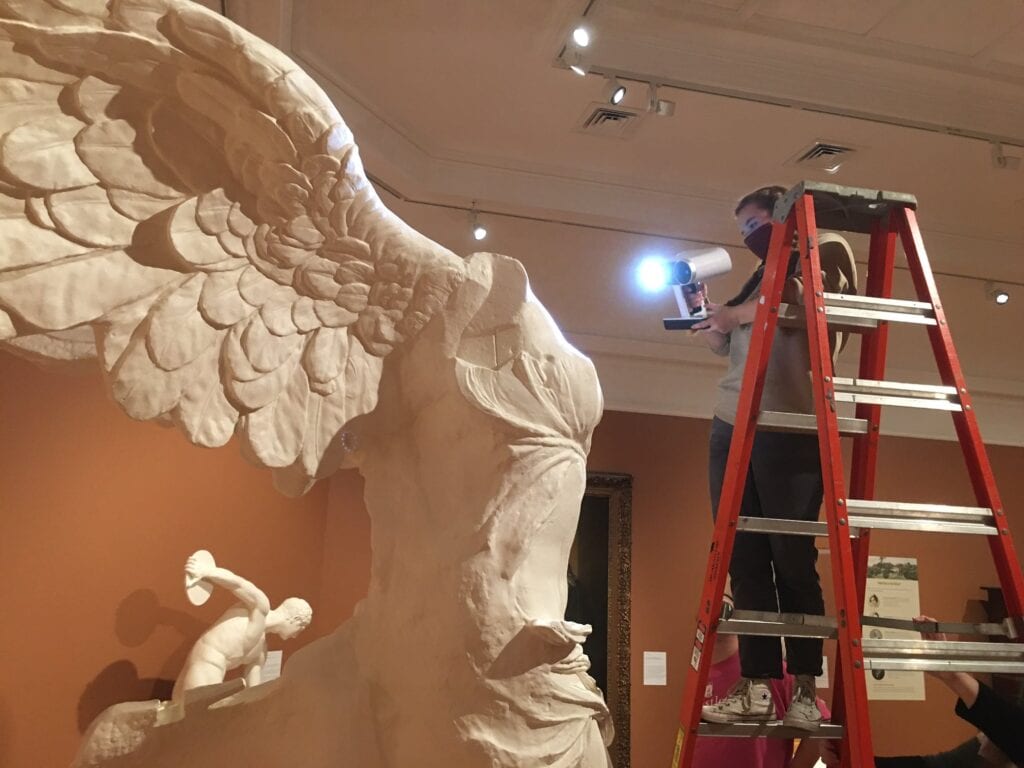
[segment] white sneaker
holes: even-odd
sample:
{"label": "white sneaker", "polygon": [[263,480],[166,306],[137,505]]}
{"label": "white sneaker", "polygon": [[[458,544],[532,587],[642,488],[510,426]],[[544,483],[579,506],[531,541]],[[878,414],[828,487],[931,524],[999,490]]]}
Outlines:
{"label": "white sneaker", "polygon": [[702,707],[702,719],[708,722],[717,723],[762,722],[775,720],[775,710],[769,686],[766,681],[746,678],[740,678],[724,699],[716,703]]}
{"label": "white sneaker", "polygon": [[792,699],[783,720],[784,725],[805,730],[816,730],[822,722],[822,716],[817,704],[815,681],[814,677],[810,675],[796,675]]}

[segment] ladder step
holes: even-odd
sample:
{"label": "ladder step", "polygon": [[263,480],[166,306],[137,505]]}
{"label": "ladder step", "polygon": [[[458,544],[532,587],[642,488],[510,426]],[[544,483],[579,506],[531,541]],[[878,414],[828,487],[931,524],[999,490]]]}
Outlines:
{"label": "ladder step", "polygon": [[849,526],[857,528],[866,528],[987,535],[998,535],[994,513],[990,508],[849,499],[846,503]]}
{"label": "ladder step", "polygon": [[827,523],[819,521],[803,521],[773,518],[745,517],[740,516],[737,521],[737,531],[742,531],[750,533],[800,535],[807,536],[828,537]]}
{"label": "ladder step", "polygon": [[837,631],[836,621],[833,617],[813,615],[739,610],[734,610],[729,618],[720,620],[717,627],[717,632],[725,634],[771,636],[786,637],[809,637],[827,639],[835,638]]}
{"label": "ladder step", "polygon": [[897,321],[928,325],[935,325],[934,310],[930,303],[912,300],[896,299],[887,299],[863,295],[825,292],[823,296],[827,308],[839,310],[859,310],[867,312],[898,316]]}
{"label": "ladder step", "polygon": [[[815,414],[807,414],[772,411],[762,411],[758,418],[758,427],[766,431],[779,431],[816,434],[817,430],[817,422]],[[840,435],[849,436],[863,435],[868,433],[868,423],[866,419],[839,417],[837,421]]]}
{"label": "ladder step", "polygon": [[[834,617],[813,615],[737,610],[732,610],[729,615],[719,621],[716,631],[724,634],[802,637],[818,637],[824,639],[834,639],[837,635],[837,623]],[[1001,623],[968,623],[943,621],[919,623],[910,619],[870,616],[861,616],[861,626],[906,630],[918,632],[922,631],[1017,638],[1017,620],[1008,619]],[[1010,643],[1001,645],[1014,650],[1024,658],[1024,645]],[[980,646],[985,649],[992,649],[997,644],[989,643],[958,643],[959,646]],[[917,645],[927,641],[912,640]]]}
{"label": "ladder step", "polygon": [[996,672],[1008,674],[1024,674],[1024,644],[979,642],[871,639],[862,639],[865,669],[913,671],[931,671]]}
{"label": "ladder step", "polygon": [[773,220],[784,221],[790,215],[798,199],[805,194],[812,194],[817,228],[842,232],[853,232],[870,233],[878,220],[888,216],[893,208],[917,208],[916,198],[910,194],[871,189],[850,187],[808,180],[801,182],[792,188],[776,202],[773,214]]}
{"label": "ladder step", "polygon": [[919,623],[912,620],[873,616],[868,615],[861,618],[862,626],[895,629],[917,632],[927,632],[965,635],[1000,636],[1014,639],[1018,637],[1017,626],[1018,622],[1007,619],[1000,623],[972,623],[932,621]]}
{"label": "ladder step", "polygon": [[701,722],[698,727],[698,735],[711,736],[746,738],[760,737],[790,739],[841,739],[844,732],[844,726],[824,723],[814,730],[806,730],[783,725],[782,721],[773,721],[764,723],[741,723],[721,724]]}
{"label": "ladder step", "polygon": [[[924,302],[870,297],[832,293],[824,293],[826,323],[834,330],[856,333],[876,329],[882,322],[904,323],[925,326],[937,324],[932,306]],[[781,304],[779,308],[779,322],[784,327],[806,327],[806,309],[801,305]]]}
{"label": "ladder step", "polygon": [[913,384],[841,377],[834,377],[832,382],[834,386],[836,402],[843,402],[910,407],[951,411],[962,411],[956,387],[940,385]]}

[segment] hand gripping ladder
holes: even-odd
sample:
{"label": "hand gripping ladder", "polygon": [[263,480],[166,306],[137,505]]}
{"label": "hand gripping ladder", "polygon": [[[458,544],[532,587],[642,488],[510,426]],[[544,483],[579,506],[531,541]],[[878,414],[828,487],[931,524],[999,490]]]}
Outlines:
{"label": "hand gripping ladder", "polygon": [[[702,734],[744,737],[810,737],[842,740],[843,765],[852,768],[874,768],[864,669],[1024,672],[1024,646],[1015,642],[948,642],[862,638],[862,624],[931,631],[1001,635],[1016,640],[1024,611],[1024,582],[972,405],[917,223],[914,196],[805,181],[790,190],[775,207],[771,242],[763,279],[763,297],[757,310],[714,533],[702,589],[672,768],[690,768],[696,739]],[[1010,617],[1003,625],[936,623],[926,627],[899,620],[861,617],[871,528],[987,535]],[[699,722],[716,632],[830,638],[838,641],[832,722],[812,732],[790,730],[779,723],[719,725]],[[828,537],[832,560],[836,618],[737,610],[723,618],[722,598],[736,531]],[[951,413],[977,500],[977,507],[879,501],[873,497],[882,405],[946,410]],[[824,486],[825,523],[739,517],[739,510],[756,429],[793,431],[818,434]],[[778,323],[807,326],[815,415],[759,411],[765,374]],[[817,243],[819,221],[824,229],[871,234],[865,296],[824,293]],[[889,324],[907,323],[927,328],[943,385],[918,385],[883,381]],[[863,333],[858,378],[834,376],[828,329]],[[803,283],[803,307],[781,303],[793,236],[797,234]],[[901,240],[917,295],[916,302],[891,298],[897,236]],[[845,486],[840,435],[854,438],[849,493]],[[855,418],[837,416],[836,402],[856,403]]]}

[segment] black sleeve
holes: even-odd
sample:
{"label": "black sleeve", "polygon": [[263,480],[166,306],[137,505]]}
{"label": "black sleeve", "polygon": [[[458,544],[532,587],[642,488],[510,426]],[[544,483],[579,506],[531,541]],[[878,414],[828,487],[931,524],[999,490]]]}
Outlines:
{"label": "black sleeve", "polygon": [[953,749],[936,755],[920,756],[876,757],[875,762],[876,768],[974,768],[977,764],[978,753],[980,745],[977,738],[972,738]]}
{"label": "black sleeve", "polygon": [[962,700],[958,700],[956,707],[956,714],[979,729],[1015,764],[1024,765],[1024,708],[998,695],[983,683],[979,683],[979,691],[977,699],[972,707],[968,708]]}
{"label": "black sleeve", "polygon": [[972,738],[953,749],[939,754],[925,757],[923,765],[927,768],[973,768],[978,765],[978,755],[980,744],[976,737]]}

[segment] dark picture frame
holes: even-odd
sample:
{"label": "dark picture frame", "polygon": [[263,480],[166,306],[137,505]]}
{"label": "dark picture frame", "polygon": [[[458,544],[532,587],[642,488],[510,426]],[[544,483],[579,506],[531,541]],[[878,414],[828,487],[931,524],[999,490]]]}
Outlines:
{"label": "dark picture frame", "polygon": [[567,618],[591,624],[595,630],[583,648],[593,662],[590,672],[604,692],[615,726],[615,738],[610,749],[614,768],[630,768],[630,618],[632,477],[626,474],[591,472],[588,476],[570,562],[570,592]]}

